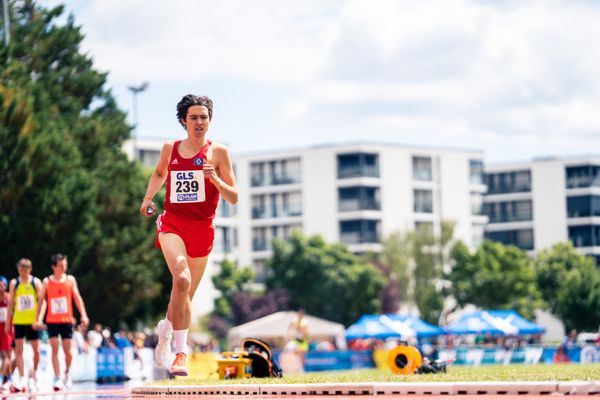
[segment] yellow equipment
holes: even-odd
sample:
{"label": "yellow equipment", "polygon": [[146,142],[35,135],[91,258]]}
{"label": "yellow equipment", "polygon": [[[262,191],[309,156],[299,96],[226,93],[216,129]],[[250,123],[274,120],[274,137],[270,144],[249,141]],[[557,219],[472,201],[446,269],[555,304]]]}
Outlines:
{"label": "yellow equipment", "polygon": [[252,377],[252,359],[248,357],[248,353],[243,351],[241,352],[222,352],[221,354],[223,358],[217,360],[219,379],[248,378]]}
{"label": "yellow equipment", "polygon": [[387,362],[388,366],[393,373],[404,375],[414,374],[421,366],[423,362],[423,359],[421,354],[416,347],[400,345],[390,351],[388,355]]}

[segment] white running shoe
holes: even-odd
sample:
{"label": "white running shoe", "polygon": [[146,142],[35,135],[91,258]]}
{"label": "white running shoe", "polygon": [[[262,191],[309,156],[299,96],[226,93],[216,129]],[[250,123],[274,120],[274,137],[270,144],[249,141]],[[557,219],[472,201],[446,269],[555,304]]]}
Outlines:
{"label": "white running shoe", "polygon": [[163,336],[162,332],[163,328],[163,325],[167,323],[167,321],[163,319],[158,322],[157,328],[158,336],[158,343],[155,349],[155,357],[157,364],[160,368],[166,368],[169,364],[171,357],[171,349],[172,333],[167,336]]}
{"label": "white running shoe", "polygon": [[72,382],[70,377],[68,373],[65,374],[64,385],[66,389],[68,389],[72,387]]}
{"label": "white running shoe", "polygon": [[26,392],[26,388],[24,384],[23,383],[22,378],[17,378],[12,384],[10,388],[10,392],[15,393],[22,392]]}
{"label": "white running shoe", "polygon": [[63,384],[62,380],[58,378],[54,378],[54,380],[53,387],[54,391],[61,391],[65,389],[65,385]]}
{"label": "white running shoe", "polygon": [[36,393],[37,391],[37,384],[36,380],[32,377],[30,377],[28,381],[28,388],[30,393]]}

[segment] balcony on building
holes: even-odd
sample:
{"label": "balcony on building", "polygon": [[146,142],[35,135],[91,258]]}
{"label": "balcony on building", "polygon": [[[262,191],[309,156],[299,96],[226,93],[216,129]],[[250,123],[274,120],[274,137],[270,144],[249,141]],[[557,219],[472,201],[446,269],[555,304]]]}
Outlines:
{"label": "balcony on building", "polygon": [[258,162],[251,163],[251,186],[254,187],[295,184],[301,183],[301,169],[300,158],[292,158],[288,159],[284,159]]}
{"label": "balcony on building", "polygon": [[379,177],[379,163],[378,154],[357,152],[359,153],[338,154],[337,159],[337,163],[338,179],[354,178],[361,177]]}
{"label": "balcony on building", "polygon": [[509,230],[487,231],[485,234],[485,238],[489,240],[500,242],[506,245],[513,245],[518,247],[524,250],[533,250],[534,246],[534,235],[532,229],[517,229],[515,230]]}
{"label": "balcony on building", "polygon": [[490,173],[486,175],[486,183],[488,191],[487,194],[497,194],[514,193],[531,192],[531,172],[527,169],[522,171],[516,171],[496,173]]}
{"label": "balcony on building", "polygon": [[347,245],[370,243],[379,243],[381,236],[380,232],[381,226],[381,221],[375,220],[357,219],[359,220],[354,220],[340,221],[340,241]]}
{"label": "balcony on building", "polygon": [[581,166],[572,166],[566,167],[566,186],[568,189],[577,188],[600,187],[600,166],[594,165],[583,165]]}
{"label": "balcony on building", "polygon": [[380,191],[378,187],[372,187],[357,186],[353,187],[346,187],[337,189],[339,198],[338,208],[340,212],[371,210],[381,210],[379,195]]}
{"label": "balcony on building", "polygon": [[515,201],[487,202],[484,206],[485,213],[488,217],[489,223],[503,223],[525,221],[533,221],[533,209],[531,200],[517,200]]}

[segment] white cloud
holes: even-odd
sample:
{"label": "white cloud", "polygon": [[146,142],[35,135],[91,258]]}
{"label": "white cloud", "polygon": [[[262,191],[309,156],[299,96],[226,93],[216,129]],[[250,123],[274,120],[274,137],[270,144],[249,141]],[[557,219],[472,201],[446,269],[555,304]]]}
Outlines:
{"label": "white cloud", "polygon": [[[78,3],[76,18],[86,33],[84,47],[93,55],[98,69],[110,71],[112,81],[129,82],[149,80],[163,86],[228,79],[262,85],[276,90],[280,97],[272,119],[283,125],[262,121],[261,134],[281,135],[281,129],[312,129],[321,125],[350,131],[331,134],[350,138],[351,132],[372,132],[372,138],[408,137],[416,131],[425,145],[430,138],[459,146],[479,147],[495,152],[499,143],[526,147],[533,154],[542,149],[552,153],[597,147],[600,123],[596,115],[600,105],[600,3],[564,0],[497,1],[441,0],[437,1],[399,0],[313,0],[282,2],[275,0],[228,0],[220,1],[98,0]],[[268,96],[260,90],[252,96]],[[316,135],[323,141],[329,140],[321,133]]]}

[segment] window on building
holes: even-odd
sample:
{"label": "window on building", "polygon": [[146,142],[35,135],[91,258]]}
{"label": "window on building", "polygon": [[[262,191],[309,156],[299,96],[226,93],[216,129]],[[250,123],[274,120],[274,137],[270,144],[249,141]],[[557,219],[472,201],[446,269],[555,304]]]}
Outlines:
{"label": "window on building", "polygon": [[296,158],[282,159],[258,162],[251,163],[251,186],[255,187],[262,186],[301,183],[301,167],[300,158]]}
{"label": "window on building", "polygon": [[233,228],[227,227],[215,227],[215,233],[213,249],[216,253],[227,254],[231,253],[234,246]]}
{"label": "window on building", "polygon": [[253,260],[253,265],[255,274],[254,281],[257,283],[263,283],[266,281],[267,275],[266,259],[262,258],[258,258]]}
{"label": "window on building", "polygon": [[282,209],[283,207],[282,214],[284,216],[298,216],[302,215],[302,210],[301,191],[296,191],[294,192],[287,192],[281,194],[282,198]]}
{"label": "window on building", "polygon": [[433,213],[433,194],[431,190],[427,190],[415,189],[414,192],[414,212],[423,213]]}
{"label": "window on building", "polygon": [[354,220],[340,221],[340,241],[345,244],[349,245],[353,244],[370,243],[379,243],[380,239],[380,228],[381,222],[377,220],[357,219],[359,220]]}
{"label": "window on building", "polygon": [[339,188],[338,191],[339,200],[338,207],[339,211],[343,212],[348,211],[371,210],[380,210],[379,187],[371,187],[357,186],[355,187],[351,187]]}
{"label": "window on building", "polygon": [[576,226],[569,226],[568,230],[569,234],[569,238],[573,243],[575,247],[585,247],[600,246],[600,225],[580,225]]}
{"label": "window on building", "polygon": [[519,200],[517,201],[491,202],[486,203],[484,207],[486,215],[487,215],[490,223],[500,223],[522,221],[532,221],[533,217],[532,200]]}
{"label": "window on building", "polygon": [[266,203],[266,195],[252,195],[252,218],[255,219],[267,218],[268,216],[267,208]]}
{"label": "window on building", "polygon": [[470,183],[479,185],[484,183],[484,165],[482,160],[469,160]]}
{"label": "window on building", "polygon": [[484,215],[483,196],[481,193],[475,192],[471,192],[470,194],[471,208],[471,214],[474,215]]}
{"label": "window on building", "polygon": [[137,157],[140,162],[144,165],[153,167],[157,164],[160,157],[160,151],[156,150],[138,149],[137,152],[138,152]]}
{"label": "window on building", "polygon": [[490,240],[500,242],[506,245],[513,245],[525,250],[533,250],[534,244],[534,238],[532,229],[522,229],[520,230],[490,231],[486,232],[485,237]]}
{"label": "window on building", "polygon": [[251,186],[253,187],[262,186],[266,185],[265,174],[265,162],[253,162],[250,169],[251,171]]}
{"label": "window on building", "polygon": [[269,233],[266,227],[256,227],[252,229],[252,247],[253,251],[261,251],[270,250],[270,240]]}
{"label": "window on building", "polygon": [[431,157],[427,157],[413,156],[412,160],[413,174],[413,179],[417,181],[432,181],[432,164]]}
{"label": "window on building", "polygon": [[379,177],[379,170],[378,155],[369,153],[352,153],[348,154],[340,154],[337,156],[338,166],[338,179],[361,177]]}
{"label": "window on building", "polygon": [[237,213],[237,206],[229,203],[225,200],[222,197],[219,201],[216,213],[217,217],[222,218],[227,218],[235,216]]}
{"label": "window on building", "polygon": [[517,171],[486,174],[486,183],[488,187],[488,194],[512,193],[523,192],[531,192],[531,174],[529,170]]}
{"label": "window on building", "polygon": [[571,196],[567,197],[567,214],[569,218],[585,217],[596,216],[600,216],[600,196],[596,195],[586,195],[582,196]]}
{"label": "window on building", "polygon": [[582,166],[574,166],[566,168],[566,184],[567,188],[597,187],[600,186],[600,166],[594,165],[584,165]]}

